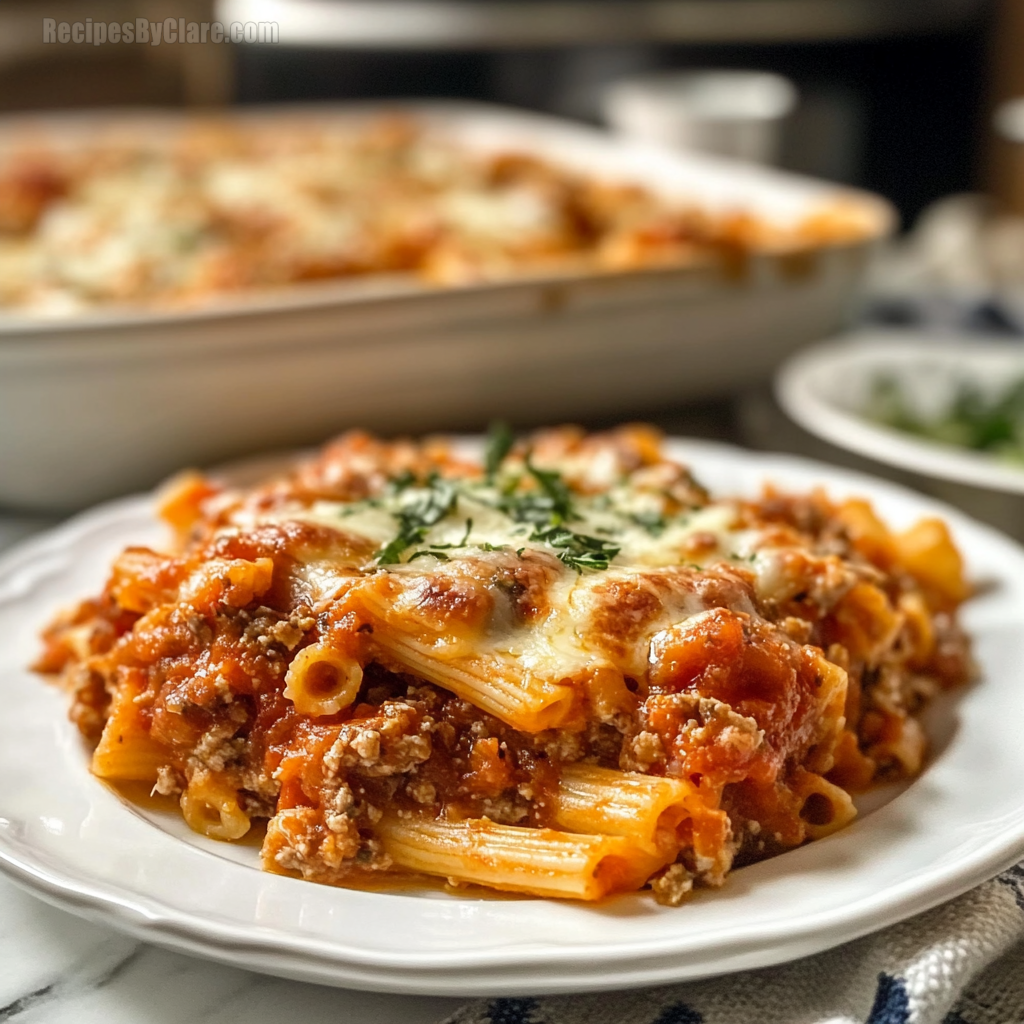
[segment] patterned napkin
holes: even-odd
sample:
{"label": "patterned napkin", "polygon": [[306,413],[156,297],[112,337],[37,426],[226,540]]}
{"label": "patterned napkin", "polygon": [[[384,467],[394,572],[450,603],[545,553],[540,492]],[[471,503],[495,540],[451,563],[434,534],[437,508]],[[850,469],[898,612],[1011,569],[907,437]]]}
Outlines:
{"label": "patterned napkin", "polygon": [[824,953],[786,965],[663,988],[588,995],[496,999],[471,1003],[449,1018],[444,1024],[1012,1024],[1024,1023],[1024,862],[961,897],[891,928]]}

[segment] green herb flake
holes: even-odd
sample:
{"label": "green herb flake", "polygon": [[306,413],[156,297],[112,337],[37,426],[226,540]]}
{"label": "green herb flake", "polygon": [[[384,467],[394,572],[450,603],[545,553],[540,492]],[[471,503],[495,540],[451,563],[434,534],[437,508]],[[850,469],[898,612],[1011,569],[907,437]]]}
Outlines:
{"label": "green herb flake", "polygon": [[509,425],[503,421],[497,421],[491,425],[489,432],[485,450],[485,469],[488,482],[493,482],[501,465],[507,457],[514,444],[514,435]]}
{"label": "green herb flake", "polygon": [[433,544],[413,554],[407,561],[411,562],[417,558],[431,555],[443,561],[448,561],[449,557],[444,551],[465,547],[467,543],[473,527],[473,521],[470,517],[465,523],[465,532],[459,541],[452,543],[439,543]]}
{"label": "green herb flake", "polygon": [[667,524],[666,518],[661,513],[654,511],[642,511],[629,514],[631,521],[642,528],[653,537],[660,537],[666,528]]}
{"label": "green herb flake", "polygon": [[526,468],[550,503],[553,515],[563,522],[576,518],[573,508],[571,492],[559,473],[554,470],[544,470],[533,465],[529,456],[526,461]]}
{"label": "green herb flake", "polygon": [[533,465],[528,456],[526,462],[528,479],[532,479],[537,486],[527,491],[519,490],[524,478],[512,479],[503,490],[497,502],[497,508],[518,522],[531,524],[535,527],[557,525],[576,518],[570,490],[557,471],[542,469]]}
{"label": "green herb flake", "polygon": [[398,495],[416,484],[417,480],[411,470],[406,469],[396,477],[389,481],[387,490],[392,495]]}
{"label": "green herb flake", "polygon": [[557,556],[563,563],[581,573],[584,569],[603,570],[608,568],[612,559],[619,553],[620,548],[601,539],[572,531],[560,525],[535,529],[530,539],[543,542],[554,548]]}
{"label": "green herb flake", "polygon": [[415,536],[400,532],[393,540],[376,552],[374,559],[378,565],[395,564],[400,563],[402,553],[414,544],[423,539],[423,535],[417,533]]}
{"label": "green herb flake", "polygon": [[414,552],[406,561],[411,562],[419,558],[431,556],[443,561],[449,561],[449,556],[442,551],[435,548],[425,548]]}
{"label": "green herb flake", "polygon": [[[430,528],[450,513],[457,504],[458,492],[454,484],[433,473],[423,489],[394,513],[399,526],[399,531],[396,537],[375,554],[377,564],[397,564],[406,550],[424,540]],[[401,483],[401,493],[405,493],[410,485],[401,477],[395,483]]]}

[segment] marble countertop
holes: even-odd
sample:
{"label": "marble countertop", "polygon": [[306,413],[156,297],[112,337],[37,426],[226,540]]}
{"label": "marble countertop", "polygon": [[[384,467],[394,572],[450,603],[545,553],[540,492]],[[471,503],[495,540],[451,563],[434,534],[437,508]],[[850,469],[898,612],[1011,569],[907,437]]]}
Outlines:
{"label": "marble countertop", "polygon": [[[162,950],[46,905],[0,876],[0,1022],[7,1024],[286,1024],[299,1019],[305,1024],[439,1024],[464,1001],[455,999],[379,995],[331,988],[268,977]],[[53,520],[0,517],[0,550],[52,524]]]}
{"label": "marble countertop", "polygon": [[438,1024],[464,1001],[456,999],[376,995],[271,978],[173,953],[139,942],[46,905],[0,877],[0,1020],[8,1024],[285,1024],[299,1020],[307,1024]]}

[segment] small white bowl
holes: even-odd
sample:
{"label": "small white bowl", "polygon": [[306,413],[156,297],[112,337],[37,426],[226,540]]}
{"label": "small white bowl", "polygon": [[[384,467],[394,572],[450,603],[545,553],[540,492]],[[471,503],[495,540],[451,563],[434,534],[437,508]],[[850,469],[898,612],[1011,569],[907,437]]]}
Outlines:
{"label": "small white bowl", "polygon": [[901,332],[871,332],[825,343],[803,351],[786,362],[775,376],[775,395],[785,412],[806,431],[838,447],[913,473],[995,491],[1024,496],[1024,470],[987,453],[969,450],[912,435],[868,420],[865,411],[875,382],[882,376],[895,380],[913,409],[924,415],[935,414],[949,406],[962,382],[972,382],[984,392],[997,393],[1024,375],[1024,347],[1017,343]]}
{"label": "small white bowl", "polygon": [[797,90],[787,78],[771,73],[734,70],[707,70],[688,72],[663,72],[625,79],[610,85],[601,102],[605,121],[619,134],[663,145],[706,152],[762,164],[775,164],[779,152],[781,124],[797,104]]}

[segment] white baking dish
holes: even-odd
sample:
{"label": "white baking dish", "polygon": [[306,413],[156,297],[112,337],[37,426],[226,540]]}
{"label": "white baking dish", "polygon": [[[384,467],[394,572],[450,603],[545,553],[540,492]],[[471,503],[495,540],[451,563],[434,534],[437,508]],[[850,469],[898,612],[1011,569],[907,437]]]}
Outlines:
{"label": "white baking dish", "polygon": [[[789,352],[840,327],[874,242],[892,229],[891,209],[876,197],[749,166],[654,149],[541,116],[469,104],[401,104],[427,127],[481,150],[528,150],[603,179],[628,180],[717,209],[743,209],[774,222],[799,220],[824,203],[844,197],[862,211],[871,228],[863,242],[797,253],[755,255],[729,273],[700,266],[604,275],[568,275],[441,289],[400,277],[379,277],[230,297],[204,309],[181,312],[103,310],[59,320],[0,315],[0,505],[66,509],[152,483],[185,464],[205,464],[266,448],[313,442],[348,426],[361,425],[387,432],[478,427],[497,415],[521,424],[591,415],[641,415],[645,407],[719,393],[762,378]],[[176,130],[184,115],[135,113],[32,118],[39,132],[65,139],[113,124],[144,132]],[[380,115],[384,104],[304,109],[303,114],[339,124]],[[232,113],[232,117],[271,121],[296,114],[281,109]],[[0,147],[27,125],[24,117],[0,121]]]}

